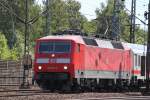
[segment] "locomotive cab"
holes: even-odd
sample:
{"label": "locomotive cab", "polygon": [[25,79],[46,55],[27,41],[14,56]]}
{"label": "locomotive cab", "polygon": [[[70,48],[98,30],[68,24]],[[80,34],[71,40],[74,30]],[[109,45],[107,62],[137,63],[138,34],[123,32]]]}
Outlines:
{"label": "locomotive cab", "polygon": [[[71,40],[67,40],[61,39],[63,40],[51,39],[45,40],[40,39],[42,40],[37,40],[37,44],[35,49],[36,49],[35,55],[34,68],[34,77],[37,83],[43,88],[43,86],[47,88],[47,84],[53,83],[54,84],[58,83],[58,81],[64,83],[64,81],[71,80],[72,77],[74,73],[72,73],[73,67],[73,63],[72,59],[74,48],[73,49],[74,42]],[[55,81],[56,83],[53,82]]]}

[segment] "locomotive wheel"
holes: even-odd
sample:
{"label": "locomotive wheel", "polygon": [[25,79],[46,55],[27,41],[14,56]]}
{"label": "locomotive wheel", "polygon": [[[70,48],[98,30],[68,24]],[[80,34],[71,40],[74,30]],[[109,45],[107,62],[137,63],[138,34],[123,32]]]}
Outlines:
{"label": "locomotive wheel", "polygon": [[69,92],[73,89],[71,89],[72,85],[71,82],[67,81],[63,83],[61,90],[65,92]]}
{"label": "locomotive wheel", "polygon": [[37,81],[38,86],[43,90],[50,90],[52,93],[55,89],[54,82],[44,81],[39,81],[41,80]]}

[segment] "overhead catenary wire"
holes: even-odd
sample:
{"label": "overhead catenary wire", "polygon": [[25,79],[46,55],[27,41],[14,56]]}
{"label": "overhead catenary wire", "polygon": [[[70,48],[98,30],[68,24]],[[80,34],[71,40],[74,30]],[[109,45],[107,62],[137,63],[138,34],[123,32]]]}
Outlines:
{"label": "overhead catenary wire", "polygon": [[40,17],[48,13],[48,11],[46,10],[42,12],[37,15],[28,21],[28,23],[32,24],[36,22],[38,19]]}
{"label": "overhead catenary wire", "polygon": [[[139,20],[140,21],[142,21],[140,22],[144,24],[147,25],[146,23],[134,14],[132,15],[136,17],[135,18]],[[127,8],[124,6],[126,5],[122,6],[125,10],[126,8],[126,12],[127,10],[131,15],[131,11]]]}
{"label": "overhead catenary wire", "polygon": [[[136,18],[137,19],[143,23],[143,24],[148,25],[146,23],[134,14],[133,14]],[[131,13],[131,11],[125,7],[124,7],[127,11]]]}
{"label": "overhead catenary wire", "polygon": [[0,5],[3,7],[15,16],[20,22],[25,23],[24,19],[19,17],[16,13],[11,10],[11,8],[9,8],[0,1]]}
{"label": "overhead catenary wire", "polygon": [[[25,21],[23,20],[26,20],[18,16],[15,12],[10,9],[12,8],[10,8],[5,5],[0,1],[0,5],[2,6],[11,13],[21,22],[25,24]],[[46,10],[42,12],[37,15],[29,20],[27,23],[31,23],[31,24],[35,23],[38,19],[40,17],[48,13],[48,11]],[[8,6],[10,6],[9,4]],[[5,3],[6,3],[6,2],[5,1]]]}

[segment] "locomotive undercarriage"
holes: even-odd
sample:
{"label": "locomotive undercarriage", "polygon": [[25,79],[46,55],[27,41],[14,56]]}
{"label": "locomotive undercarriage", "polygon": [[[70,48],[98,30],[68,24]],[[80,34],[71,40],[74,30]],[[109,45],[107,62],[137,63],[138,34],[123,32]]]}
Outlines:
{"label": "locomotive undercarriage", "polygon": [[70,85],[71,87],[71,85],[68,80],[53,80],[55,81],[47,80],[39,80],[37,81],[36,81],[39,86],[42,90],[48,90],[52,91],[52,92],[56,90],[65,91],[71,91]]}
{"label": "locomotive undercarriage", "polygon": [[[125,80],[121,79],[123,80],[119,79],[118,80],[110,79],[93,79],[81,78],[83,79],[74,79],[76,80],[76,84],[78,84],[78,85],[83,92],[83,90],[86,91],[92,91],[107,92],[113,92],[117,91],[116,92],[118,91],[127,90],[129,86],[128,80]],[[80,80],[80,82],[78,81]]]}
{"label": "locomotive undercarriage", "polygon": [[38,79],[37,77],[36,81],[40,88],[42,88],[44,90],[52,90],[50,91],[59,90],[68,90],[69,92],[71,85],[70,78],[68,74],[66,73],[39,73],[38,75]]}
{"label": "locomotive undercarriage", "polygon": [[[41,73],[38,77],[40,78],[37,80],[36,81],[39,86],[44,90],[49,90],[53,91],[57,90],[62,91],[91,91],[108,92],[115,92],[132,91],[140,91],[140,87],[144,86],[144,81],[142,80],[136,80],[130,79],[132,80],[126,79],[106,79],[82,78],[77,78],[71,79],[68,74],[67,76],[65,73],[58,74],[54,73],[50,74]],[[59,75],[62,75],[60,78]],[[50,77],[47,77],[48,76]]]}
{"label": "locomotive undercarriage", "polygon": [[[140,79],[138,80],[134,80],[134,83],[133,80],[125,79],[115,79],[117,80],[111,79],[91,79],[84,78],[80,79],[76,79],[75,78],[77,86],[81,87],[77,89],[81,89],[83,91],[92,91],[107,92],[130,92],[128,91],[133,92],[137,92],[141,91],[141,88],[145,86],[145,81]],[[80,83],[79,81],[80,80]]]}

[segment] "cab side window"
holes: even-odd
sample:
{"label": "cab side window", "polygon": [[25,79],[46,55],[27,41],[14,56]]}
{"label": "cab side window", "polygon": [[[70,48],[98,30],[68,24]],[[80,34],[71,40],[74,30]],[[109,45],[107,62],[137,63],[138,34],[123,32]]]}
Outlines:
{"label": "cab side window", "polygon": [[137,69],[140,65],[141,67],[141,56],[136,54],[134,56],[134,65]]}

